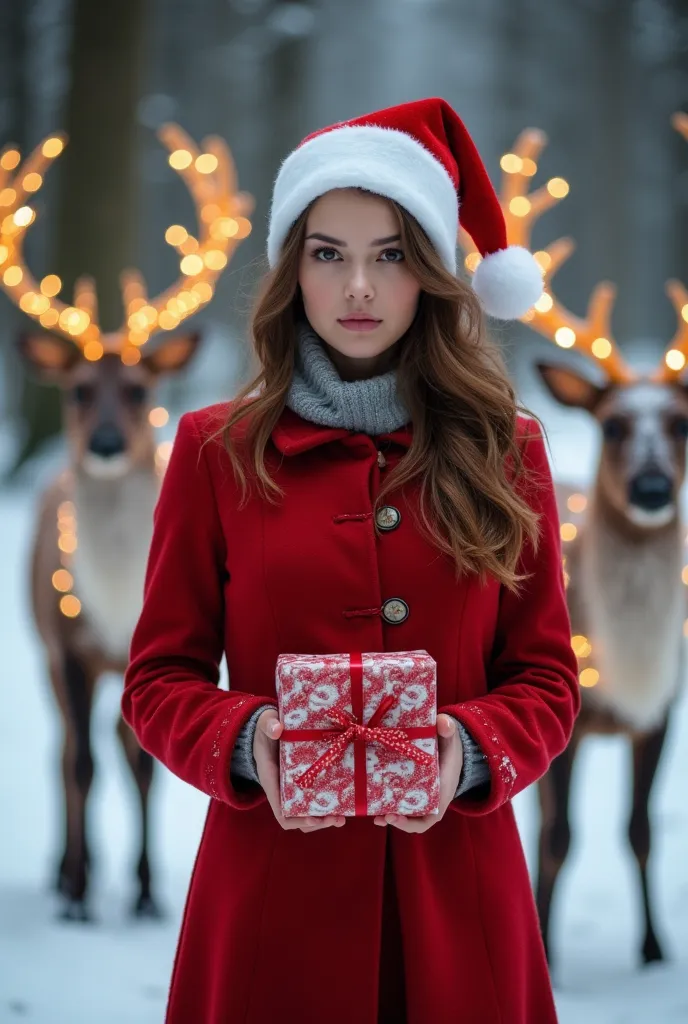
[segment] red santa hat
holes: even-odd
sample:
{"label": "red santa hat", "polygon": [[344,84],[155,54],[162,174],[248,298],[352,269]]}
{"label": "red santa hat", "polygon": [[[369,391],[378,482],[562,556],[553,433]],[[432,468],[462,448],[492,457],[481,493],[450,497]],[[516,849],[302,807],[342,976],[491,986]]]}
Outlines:
{"label": "red santa hat", "polygon": [[323,129],[307,137],[284,161],[275,180],[267,246],[269,264],[274,267],[291,226],[312,201],[332,189],[359,187],[393,200],[414,216],[432,241],[444,264],[454,274],[457,270],[456,249],[459,218],[482,256],[471,283],[486,312],[502,320],[520,317],[539,299],[543,289],[542,271],[528,249],[507,244],[506,227],[500,204],[477,150],[465,126],[451,106],[441,98],[430,98],[392,107]]}

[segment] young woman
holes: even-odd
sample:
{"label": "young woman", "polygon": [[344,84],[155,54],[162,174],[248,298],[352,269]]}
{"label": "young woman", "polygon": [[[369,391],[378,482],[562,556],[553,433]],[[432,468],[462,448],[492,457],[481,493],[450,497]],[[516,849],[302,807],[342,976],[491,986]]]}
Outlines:
{"label": "young woman", "polygon": [[[266,1024],[276,1019],[301,1024],[553,1024],[556,1016],[526,865],[510,799],[542,775],[569,740],[580,697],[564,593],[557,513],[545,448],[537,422],[520,413],[502,364],[485,333],[483,310],[505,318],[523,314],[541,293],[542,276],[528,252],[507,246],[500,207],[467,130],[444,100],[425,100],[379,112],[311,135],[282,165],[275,185],[268,242],[270,270],[250,328],[261,372],[232,402],[182,416],[156,513],[143,610],[134,638],[123,700],[124,715],[146,750],[212,798],[185,911],[168,1006],[168,1024]],[[426,649],[437,662],[441,807],[438,815],[419,817],[285,819],[280,812],[275,667],[278,655],[409,650]],[[458,203],[462,221],[484,256],[471,289],[455,276]],[[223,652],[230,668],[230,692],[216,687]]]}

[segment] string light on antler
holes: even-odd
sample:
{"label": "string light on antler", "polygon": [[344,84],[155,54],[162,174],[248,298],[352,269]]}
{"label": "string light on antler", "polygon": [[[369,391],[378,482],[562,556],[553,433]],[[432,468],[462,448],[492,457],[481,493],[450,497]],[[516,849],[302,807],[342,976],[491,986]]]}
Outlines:
{"label": "string light on antler", "polygon": [[164,238],[180,255],[180,278],[161,294],[149,300],[143,278],[137,270],[126,270],[121,279],[125,321],[118,331],[104,335],[99,328],[95,284],[88,278],[81,278],[76,284],[73,304],[69,305],[57,298],[63,285],[57,275],[49,274],[37,283],[23,259],[23,239],[37,214],[27,200],[42,188],[46,170],[62,151],[67,138],[61,133],[46,138],[22,164],[19,151],[11,146],[0,153],[0,283],[15,304],[44,327],[78,344],[85,358],[95,361],[107,353],[119,354],[124,363],[131,366],[141,359],[140,349],[157,331],[170,331],[212,299],[217,280],[226,267],[237,245],[251,233],[252,197],[238,190],[236,170],[228,147],[220,137],[208,137],[200,152],[187,134],[176,124],[165,124],[157,134],[169,153],[169,163],[185,181],[194,202],[199,229],[197,238],[181,225],[170,225]]}
{"label": "string light on antler", "polygon": [[[543,272],[543,295],[521,320],[565,349],[577,349],[600,364],[611,383],[626,384],[638,380],[639,376],[626,364],[611,333],[611,315],[615,297],[615,287],[608,282],[600,282],[593,291],[585,318],[576,317],[557,300],[552,289],[552,279],[562,264],[569,258],[575,247],[571,239],[562,237],[534,255]],[[502,173],[500,199],[506,222],[508,243],[530,248],[531,229],[540,216],[568,194],[569,185],[564,178],[551,178],[543,187],[530,194],[528,179],[536,173],[538,158],[547,141],[546,134],[536,129],[527,129],[520,135],[511,152],[504,155],[500,162]],[[657,382],[675,381],[684,371],[688,362],[688,289],[678,280],[669,280],[666,291],[675,309],[678,325],[660,366],[650,377]],[[467,251],[465,266],[471,274],[481,260],[469,236],[461,230],[460,239]],[[672,126],[688,141],[688,113],[676,113],[672,118]]]}
{"label": "string light on antler", "polygon": [[682,283],[677,280],[669,280],[666,285],[666,292],[672,303],[676,312],[677,320],[677,330],[669,345],[664,357],[664,364],[655,373],[655,379],[667,381],[676,379],[680,376],[686,365],[688,353],[688,291]]}
{"label": "string light on antler", "polygon": [[[558,301],[552,290],[552,280],[563,263],[569,258],[575,247],[571,238],[561,238],[534,254],[543,274],[543,295],[521,319],[564,349],[576,348],[603,365],[609,379],[623,384],[635,379],[635,375],[625,363],[611,333],[611,315],[615,294],[615,288],[608,282],[598,283],[590,300],[586,318],[581,318],[571,313]],[[571,191],[568,182],[560,177],[554,177],[534,192],[530,192],[530,180],[538,170],[538,159],[547,142],[546,134],[536,129],[526,129],[518,138],[511,152],[501,158],[502,177],[499,196],[506,223],[508,244],[531,248],[531,235],[534,224],[545,212],[560,202]],[[481,259],[466,232],[460,231],[461,244],[469,251],[465,261],[466,268],[472,273]]]}

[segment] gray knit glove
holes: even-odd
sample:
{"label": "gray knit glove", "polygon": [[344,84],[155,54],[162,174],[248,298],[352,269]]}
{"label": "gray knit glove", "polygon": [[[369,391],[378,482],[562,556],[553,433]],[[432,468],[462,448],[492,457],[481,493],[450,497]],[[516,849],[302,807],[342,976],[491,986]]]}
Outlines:
{"label": "gray knit glove", "polygon": [[256,762],[253,753],[253,745],[258,719],[265,710],[274,709],[274,705],[265,704],[255,711],[240,730],[232,752],[230,767],[230,777],[259,784]]}
{"label": "gray knit glove", "polygon": [[[468,791],[489,781],[490,776],[486,757],[461,722],[455,718],[464,753],[463,765],[457,789],[454,796],[454,800]],[[253,756],[253,745],[258,719],[264,711],[273,707],[272,705],[265,705],[258,708],[247,721],[239,732],[232,754],[230,772],[232,777],[255,783],[259,782],[255,760]]]}
{"label": "gray knit glove", "polygon": [[489,782],[490,774],[486,756],[467,730],[459,720],[455,719],[463,748],[464,759],[462,769],[454,799],[479,786]]}

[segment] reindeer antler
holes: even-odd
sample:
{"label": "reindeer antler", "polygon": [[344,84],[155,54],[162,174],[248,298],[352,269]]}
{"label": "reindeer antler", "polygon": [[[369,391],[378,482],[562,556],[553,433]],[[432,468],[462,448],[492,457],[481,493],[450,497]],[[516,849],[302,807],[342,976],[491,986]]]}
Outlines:
{"label": "reindeer antler", "polygon": [[220,137],[205,138],[202,153],[179,126],[167,123],[157,134],[170,153],[169,163],[182,176],[193,198],[199,225],[198,239],[178,224],[167,229],[165,240],[181,254],[179,279],[155,299],[148,299],[144,280],[137,270],[127,270],[121,275],[126,322],[114,333],[104,335],[98,325],[95,286],[90,278],[80,278],[75,285],[74,304],[70,306],[58,299],[62,281],[55,275],[47,275],[38,284],[23,260],[23,237],[37,215],[27,199],[41,188],[45,171],[64,148],[66,136],[60,132],[44,140],[20,167],[20,153],[14,148],[5,149],[0,158],[0,283],[12,301],[46,328],[79,344],[86,359],[97,360],[107,351],[119,353],[124,363],[138,362],[140,350],[154,332],[173,329],[213,297],[214,284],[226,266],[237,244],[251,232],[249,217],[254,205],[250,195],[237,191],[236,170],[228,147]]}
{"label": "reindeer antler", "polygon": [[[623,384],[635,379],[635,375],[625,362],[611,333],[610,319],[615,296],[615,287],[609,282],[600,282],[593,291],[585,319],[579,318],[566,309],[554,296],[551,286],[552,278],[574,250],[576,244],[569,238],[561,238],[534,254],[543,271],[543,294],[533,308],[520,319],[563,348],[575,347],[602,363],[609,379]],[[553,178],[544,186],[528,194],[529,179],[537,172],[537,159],[548,141],[544,132],[533,128],[522,131],[511,152],[501,157],[502,181],[499,193],[507,228],[508,243],[531,248],[531,235],[533,226],[543,213],[555,205],[568,194],[569,186],[563,178]],[[480,254],[471,250],[465,261],[468,270],[473,273],[480,260]],[[470,249],[475,249],[468,235],[462,231],[460,241]]]}
{"label": "reindeer antler", "polygon": [[[688,292],[682,283],[672,279],[667,282],[666,291],[676,311],[677,319],[677,330],[668,347],[659,368],[654,372],[653,379],[662,382],[669,382],[677,379],[685,368],[688,355]],[[688,114],[679,112],[673,115],[671,121],[674,128],[688,141]]]}

